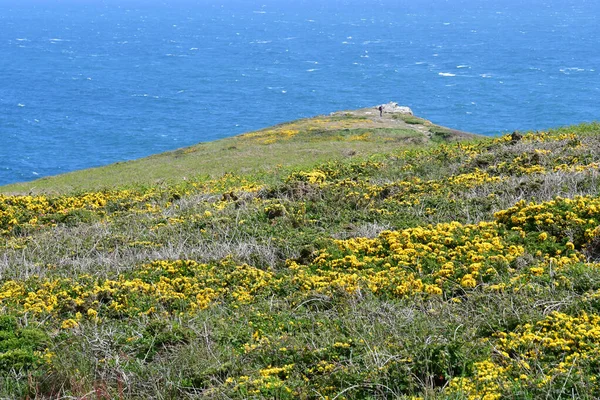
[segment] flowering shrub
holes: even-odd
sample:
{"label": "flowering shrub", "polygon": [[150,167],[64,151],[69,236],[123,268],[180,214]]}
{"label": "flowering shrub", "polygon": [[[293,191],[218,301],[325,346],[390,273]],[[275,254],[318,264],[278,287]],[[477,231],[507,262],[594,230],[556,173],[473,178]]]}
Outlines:
{"label": "flowering shrub", "polygon": [[474,398],[497,399],[522,395],[526,393],[536,396],[550,395],[558,398],[562,392],[584,392],[596,398],[600,393],[600,386],[597,379],[598,363],[600,352],[598,345],[600,338],[600,316],[583,312],[574,316],[556,312],[533,324],[526,324],[518,327],[512,332],[497,332],[491,340],[495,351],[491,358],[475,363],[475,376],[467,378],[457,378],[451,381],[450,391]]}
{"label": "flowering shrub", "polygon": [[303,266],[291,261],[290,267],[295,273],[294,281],[303,289],[332,294],[332,289],[338,287],[350,293],[366,290],[388,297],[411,297],[415,295],[443,295],[450,297],[463,294],[465,290],[471,289],[480,284],[494,282],[500,274],[504,275],[512,261],[524,253],[523,247],[509,244],[502,236],[500,227],[494,223],[481,223],[477,225],[465,225],[455,222],[424,228],[420,227],[401,231],[385,231],[376,239],[359,238],[336,242],[338,248],[330,252],[322,250],[309,266]]}
{"label": "flowering shrub", "polygon": [[[600,397],[597,380],[600,321],[600,203],[597,180],[600,144],[596,132],[576,134],[558,131],[470,142],[390,150],[390,154],[323,163],[313,167],[247,176],[228,174],[161,186],[60,195],[0,196],[0,383],[0,393],[6,397],[84,397],[93,392],[98,398],[160,397],[249,398],[459,398],[482,399],[519,398]],[[305,120],[248,135],[261,144],[299,140],[307,133]],[[352,133],[347,140],[369,141],[378,134],[365,121],[317,119],[313,131],[324,135],[333,125],[347,129],[369,129],[369,135]]]}
{"label": "flowering shrub", "polygon": [[276,286],[272,274],[246,265],[236,265],[230,262],[224,262],[217,265],[201,264],[188,260],[156,261],[136,269],[130,274],[122,274],[115,280],[96,278],[90,275],[83,275],[76,278],[48,279],[31,278],[25,281],[8,280],[0,288],[0,305],[9,306],[14,313],[43,317],[50,315],[64,319],[61,328],[69,329],[77,326],[76,322],[84,318],[96,321],[103,317],[114,318],[130,317],[158,313],[164,315],[192,312],[205,309],[218,298],[225,296],[235,303],[245,303],[253,300],[254,296],[263,289]]}

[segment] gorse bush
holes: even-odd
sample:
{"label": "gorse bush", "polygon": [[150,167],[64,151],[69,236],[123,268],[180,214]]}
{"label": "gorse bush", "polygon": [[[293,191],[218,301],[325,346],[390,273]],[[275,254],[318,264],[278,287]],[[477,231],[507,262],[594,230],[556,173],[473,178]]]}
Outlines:
{"label": "gorse bush", "polygon": [[[0,197],[1,270],[0,293],[0,392],[4,397],[45,398],[95,396],[99,398],[399,398],[495,399],[506,398],[596,398],[600,396],[598,343],[600,332],[600,201],[599,194],[600,132],[595,124],[523,136],[519,141],[509,137],[397,150],[287,171],[280,176],[224,174],[221,178],[188,180],[177,184],[73,194]],[[257,132],[255,140],[292,139],[305,133],[290,128]]]}

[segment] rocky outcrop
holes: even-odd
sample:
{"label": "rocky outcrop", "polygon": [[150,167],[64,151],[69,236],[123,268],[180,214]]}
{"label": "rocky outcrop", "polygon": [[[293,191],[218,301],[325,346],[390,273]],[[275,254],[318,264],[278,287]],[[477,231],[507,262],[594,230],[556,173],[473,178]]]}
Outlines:
{"label": "rocky outcrop", "polygon": [[[413,114],[412,110],[408,107],[404,106],[400,106],[396,103],[395,102],[391,102],[386,104],[382,104],[381,107],[383,107],[383,112],[385,113],[396,114],[402,114],[413,115]],[[375,107],[378,108],[379,106]]]}
{"label": "rocky outcrop", "polygon": [[381,106],[383,114],[395,114],[414,115],[412,110],[406,106],[400,106],[395,102],[390,102],[386,104],[377,105],[373,107],[369,107],[356,110],[337,111],[330,113],[330,116],[350,116],[348,115],[357,116],[379,116],[380,111],[379,108]]}

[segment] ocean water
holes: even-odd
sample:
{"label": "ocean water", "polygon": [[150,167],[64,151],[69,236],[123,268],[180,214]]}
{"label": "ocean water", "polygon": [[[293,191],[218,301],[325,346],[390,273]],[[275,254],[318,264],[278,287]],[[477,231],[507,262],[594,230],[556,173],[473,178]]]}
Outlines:
{"label": "ocean water", "polygon": [[0,185],[140,157],[201,142],[226,137],[288,120],[393,101],[411,107],[418,115],[445,126],[488,135],[516,130],[534,130],[600,119],[600,2],[595,0],[532,0],[528,1],[422,0],[278,0],[164,0],[0,0]]}

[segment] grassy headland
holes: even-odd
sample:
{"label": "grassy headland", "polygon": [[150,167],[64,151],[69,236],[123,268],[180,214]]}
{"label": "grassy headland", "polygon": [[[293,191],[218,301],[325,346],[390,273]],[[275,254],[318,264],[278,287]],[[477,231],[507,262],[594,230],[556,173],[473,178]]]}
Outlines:
{"label": "grassy headland", "polygon": [[118,187],[177,183],[184,179],[197,179],[220,176],[228,172],[247,175],[260,173],[269,174],[294,167],[310,167],[322,162],[364,156],[385,151],[391,147],[422,145],[431,142],[463,139],[474,135],[438,126],[426,120],[408,115],[386,114],[381,119],[375,109],[361,109],[294,121],[253,132],[212,142],[203,143],[137,160],[116,163],[106,166],[0,187],[0,192],[11,193],[67,192],[104,189]]}
{"label": "grassy headland", "polygon": [[0,195],[0,396],[30,398],[308,398],[488,399],[511,398],[600,397],[600,243],[600,124],[587,124],[516,137],[475,138],[411,117],[381,121],[358,112],[285,124],[259,132],[128,163],[2,188],[10,192],[56,192],[52,194]]}

